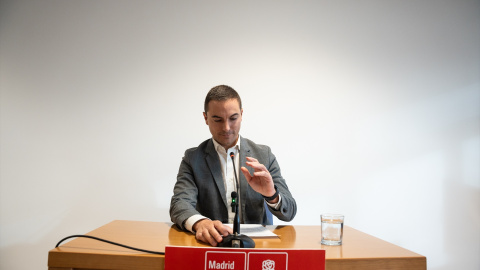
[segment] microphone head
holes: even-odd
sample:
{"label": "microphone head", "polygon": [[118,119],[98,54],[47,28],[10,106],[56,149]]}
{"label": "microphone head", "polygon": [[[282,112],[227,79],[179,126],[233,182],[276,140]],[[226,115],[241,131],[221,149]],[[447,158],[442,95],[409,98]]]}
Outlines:
{"label": "microphone head", "polygon": [[235,154],[234,156],[234,152],[230,152],[230,157],[233,158],[234,158]]}
{"label": "microphone head", "polygon": [[232,190],[231,196],[233,199],[237,198],[237,192],[233,191]]}

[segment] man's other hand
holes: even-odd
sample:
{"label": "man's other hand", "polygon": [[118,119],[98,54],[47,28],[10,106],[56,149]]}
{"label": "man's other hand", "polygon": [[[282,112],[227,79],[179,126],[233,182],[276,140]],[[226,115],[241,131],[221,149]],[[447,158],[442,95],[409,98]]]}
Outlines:
{"label": "man's other hand", "polygon": [[[252,189],[266,197],[274,196],[275,192],[274,183],[271,175],[267,168],[256,159],[251,157],[246,157],[247,160],[246,165],[254,169],[253,176],[246,167],[241,167],[241,171],[242,171],[247,181]],[[278,200],[278,196],[273,200],[268,203],[277,203],[279,199]]]}

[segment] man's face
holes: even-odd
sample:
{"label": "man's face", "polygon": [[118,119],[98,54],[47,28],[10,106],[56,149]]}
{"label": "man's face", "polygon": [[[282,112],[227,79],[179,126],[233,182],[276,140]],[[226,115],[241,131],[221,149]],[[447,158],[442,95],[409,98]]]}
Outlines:
{"label": "man's face", "polygon": [[227,150],[229,148],[235,145],[237,141],[241,124],[243,111],[240,107],[237,99],[229,99],[225,101],[217,101],[213,100],[208,103],[208,112],[204,113],[204,117],[207,124],[214,139]]}

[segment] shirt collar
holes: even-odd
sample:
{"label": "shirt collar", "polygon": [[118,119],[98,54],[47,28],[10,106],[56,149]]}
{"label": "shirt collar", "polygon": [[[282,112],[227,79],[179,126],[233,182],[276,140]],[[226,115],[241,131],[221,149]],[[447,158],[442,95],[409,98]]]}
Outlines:
{"label": "shirt collar", "polygon": [[[214,144],[214,146],[217,152],[222,153],[226,153],[225,150],[225,148],[218,143],[213,137],[212,140]],[[237,141],[237,143],[231,148],[235,148],[237,151],[240,150],[240,140],[241,142],[240,135]]]}

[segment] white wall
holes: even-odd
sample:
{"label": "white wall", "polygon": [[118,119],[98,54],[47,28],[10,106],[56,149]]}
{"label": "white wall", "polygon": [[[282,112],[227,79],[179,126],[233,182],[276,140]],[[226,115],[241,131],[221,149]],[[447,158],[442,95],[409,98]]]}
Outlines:
{"label": "white wall", "polygon": [[0,7],[0,82],[1,94],[0,269],[46,269],[48,251],[64,236],[87,232],[115,219],[169,221],[168,209],[179,163],[185,149],[197,145],[210,135],[202,119],[203,98],[209,89],[218,84],[228,84],[238,90],[244,101],[243,136],[271,146],[282,167],[282,171],[297,201],[299,210],[293,224],[318,225],[321,212],[344,212],[348,225],[426,256],[429,269],[480,269],[480,233],[480,2],[464,0],[438,1],[240,1],[125,1],[3,0]]}

